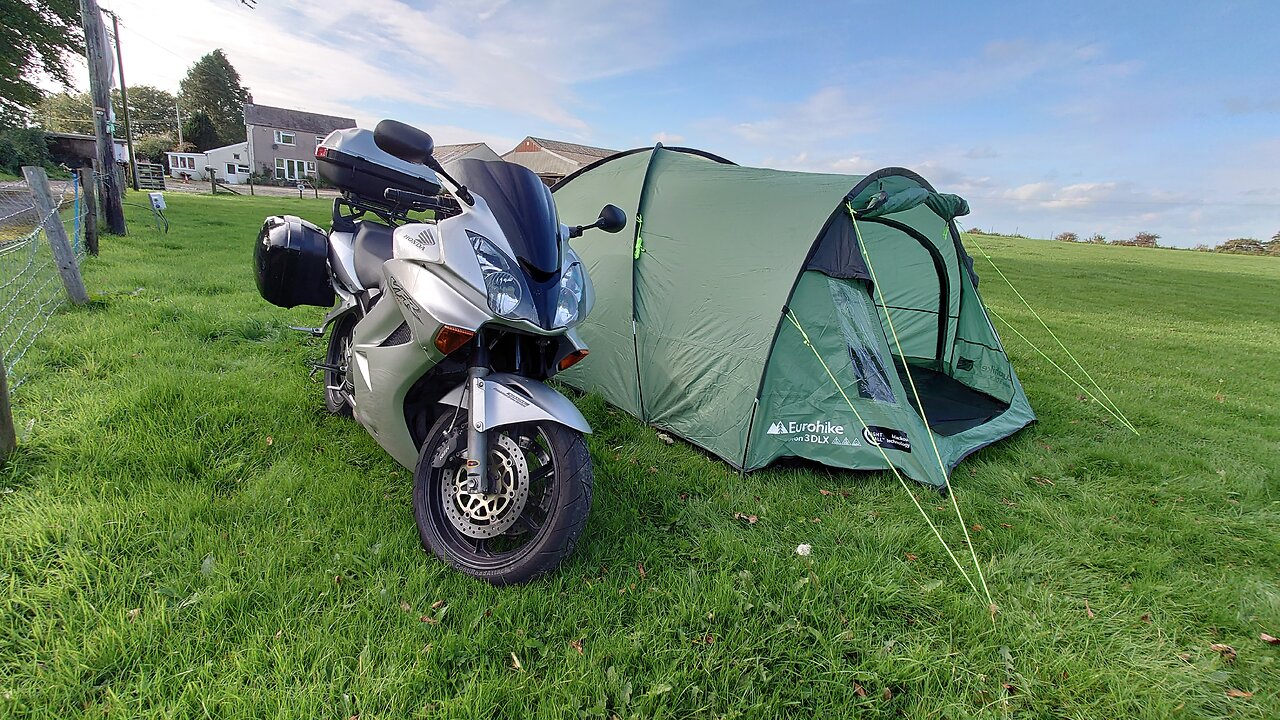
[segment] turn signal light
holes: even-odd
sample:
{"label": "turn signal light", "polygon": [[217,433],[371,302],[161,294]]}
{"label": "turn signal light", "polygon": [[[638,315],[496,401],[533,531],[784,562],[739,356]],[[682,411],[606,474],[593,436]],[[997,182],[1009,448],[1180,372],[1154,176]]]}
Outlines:
{"label": "turn signal light", "polygon": [[579,349],[570,353],[560,360],[559,364],[559,370],[564,371],[576,364],[587,356],[590,352],[586,349]]}
{"label": "turn signal light", "polygon": [[452,326],[444,325],[438,332],[434,340],[434,344],[441,353],[448,355],[466,345],[475,335],[473,331]]}

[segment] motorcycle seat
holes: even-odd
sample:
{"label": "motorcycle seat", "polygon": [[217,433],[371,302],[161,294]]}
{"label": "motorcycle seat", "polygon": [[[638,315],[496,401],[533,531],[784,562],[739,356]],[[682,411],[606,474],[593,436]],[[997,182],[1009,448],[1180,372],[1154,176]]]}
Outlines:
{"label": "motorcycle seat", "polygon": [[356,278],[365,289],[383,289],[384,276],[382,270],[383,264],[393,256],[393,228],[370,221],[362,221],[354,239],[353,256]]}

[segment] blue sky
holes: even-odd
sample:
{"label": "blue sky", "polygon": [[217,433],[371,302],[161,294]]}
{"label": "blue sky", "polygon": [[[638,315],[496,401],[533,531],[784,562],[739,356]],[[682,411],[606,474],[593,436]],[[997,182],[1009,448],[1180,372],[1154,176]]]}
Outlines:
{"label": "blue sky", "polygon": [[1118,238],[1149,229],[1175,245],[1214,244],[1236,236],[1270,238],[1280,227],[1280,6],[1263,2],[888,3],[884,2],[556,2],[360,0],[356,2],[260,0],[258,10],[246,10],[232,0],[100,0],[121,14],[127,78],[174,89],[188,64],[215,47],[224,47],[258,102],[350,115],[365,125],[393,116],[435,132],[440,142],[487,141],[500,154],[528,134],[625,149],[660,141],[703,148],[743,164],[858,175],[890,164],[914,168],[941,190],[964,194],[974,209],[966,225],[1041,236],[1066,230]]}

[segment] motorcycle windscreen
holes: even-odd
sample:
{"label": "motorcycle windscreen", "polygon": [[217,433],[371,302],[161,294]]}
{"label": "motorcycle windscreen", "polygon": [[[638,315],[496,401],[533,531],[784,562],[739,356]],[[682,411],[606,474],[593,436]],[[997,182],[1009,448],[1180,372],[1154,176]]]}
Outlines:
{"label": "motorcycle windscreen", "polygon": [[455,178],[472,192],[483,197],[500,226],[518,260],[536,283],[546,281],[560,270],[559,223],[550,191],[538,176],[525,167],[511,163],[468,158],[452,162],[450,168]]}

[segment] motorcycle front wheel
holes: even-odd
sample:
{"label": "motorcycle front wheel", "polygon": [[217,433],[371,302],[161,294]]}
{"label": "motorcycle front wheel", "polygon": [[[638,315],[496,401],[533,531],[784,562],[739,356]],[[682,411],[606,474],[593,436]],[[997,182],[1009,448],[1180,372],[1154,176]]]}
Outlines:
{"label": "motorcycle front wheel", "polygon": [[466,411],[442,413],[422,446],[414,480],[413,509],[421,541],[427,549],[462,572],[495,585],[522,584],[555,568],[572,552],[585,524],[591,506],[593,478],[590,457],[581,433],[552,422],[529,423],[495,428],[488,432],[488,472],[495,481],[497,492],[490,494],[468,493],[466,479]]}

